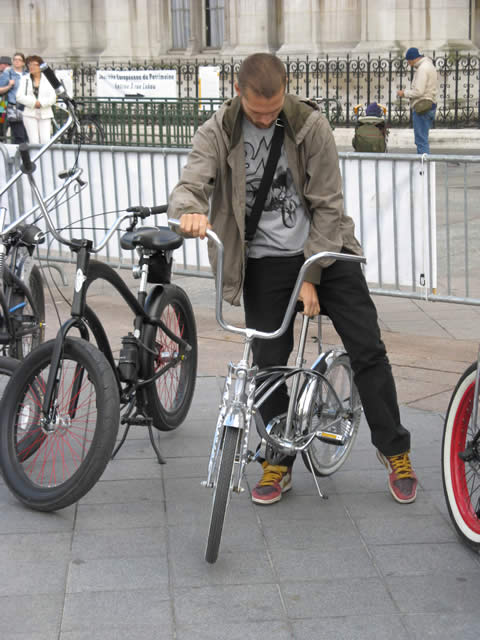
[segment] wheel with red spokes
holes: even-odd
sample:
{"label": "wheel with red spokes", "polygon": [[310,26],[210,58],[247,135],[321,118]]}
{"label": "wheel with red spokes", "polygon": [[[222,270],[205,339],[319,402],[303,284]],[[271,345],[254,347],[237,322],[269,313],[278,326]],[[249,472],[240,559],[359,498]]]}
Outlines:
{"label": "wheel with red spokes", "polygon": [[475,393],[475,384],[477,367],[475,362],[464,373],[460,379],[450,401],[445,423],[442,447],[442,467],[444,491],[449,512],[453,523],[458,533],[467,544],[480,551],[480,438],[478,422],[473,424],[472,415]]}
{"label": "wheel with red spokes", "polygon": [[119,427],[119,393],[113,370],[103,354],[91,344],[78,338],[66,338],[49,409],[46,415],[42,410],[55,341],[46,342],[30,353],[15,371],[6,387],[3,407],[2,428],[0,432],[0,464],[5,482],[18,499],[33,509],[44,511],[54,511],[74,503],[86,494],[99,479],[111,457]]}
{"label": "wheel with red spokes", "polygon": [[177,342],[159,326],[145,325],[143,343],[146,348],[144,379],[148,379],[163,371],[161,375],[145,387],[147,406],[155,427],[162,431],[169,431],[178,427],[184,420],[190,407],[195,387],[197,364],[197,339],[195,318],[189,299],[181,288],[171,285],[166,287],[149,312],[151,317],[161,319],[171,334],[178,336],[188,344],[189,348],[183,353]]}

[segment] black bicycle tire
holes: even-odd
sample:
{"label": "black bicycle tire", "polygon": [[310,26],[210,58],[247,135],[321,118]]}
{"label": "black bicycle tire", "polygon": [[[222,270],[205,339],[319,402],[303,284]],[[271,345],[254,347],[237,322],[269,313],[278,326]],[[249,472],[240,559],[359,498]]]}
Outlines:
{"label": "black bicycle tire", "polygon": [[[336,445],[320,442],[315,446],[321,446],[328,447],[337,452],[344,450],[337,460],[335,464],[330,467],[320,466],[315,462],[314,457],[310,454],[310,460],[304,452],[302,452],[302,457],[307,469],[318,477],[327,477],[337,471],[346,461],[351,452],[357,436],[361,415],[361,404],[354,417],[355,422],[353,432],[347,443],[342,447],[336,447]],[[334,357],[325,370],[323,360],[319,364],[319,371],[328,379],[330,373],[336,366],[344,366],[351,370],[351,367],[348,355],[343,353]],[[309,466],[311,461],[313,469]],[[355,394],[358,396],[358,389]]]}
{"label": "black bicycle tire", "polygon": [[[178,365],[181,369],[181,375],[185,377],[181,382],[184,386],[180,403],[172,410],[166,409],[159,395],[157,384],[161,383],[163,376],[145,387],[144,391],[149,414],[153,420],[153,424],[159,431],[171,431],[177,428],[185,419],[190,407],[195,389],[198,353],[196,326],[193,310],[188,295],[180,288],[172,285],[165,288],[157,303],[153,305],[151,313],[153,318],[161,318],[166,308],[170,306],[179,311],[183,320],[183,326],[182,337],[191,345],[191,350],[184,361]],[[154,375],[155,369],[155,357],[152,352],[155,351],[157,334],[162,329],[150,324],[145,323],[142,342],[146,345],[147,350],[144,356],[144,364],[142,374],[145,380]],[[167,371],[168,376],[172,375]]]}
{"label": "black bicycle tire", "polygon": [[[27,285],[34,305],[33,311],[35,318],[35,327],[37,327],[32,333],[32,343],[30,351],[25,352],[23,338],[26,336],[20,336],[12,341],[10,348],[10,356],[22,360],[36,347],[44,341],[45,333],[45,299],[43,281],[42,275],[37,265],[33,265],[29,276],[29,280]],[[24,301],[26,297],[22,294],[14,296],[12,307]]]}
{"label": "black bicycle tire", "polygon": [[226,427],[221,455],[217,480],[213,495],[212,508],[205,555],[205,560],[211,564],[215,563],[218,557],[219,550],[230,492],[230,488],[238,436],[238,430],[231,427]]}
{"label": "black bicycle tire", "polygon": [[27,478],[17,454],[15,443],[16,420],[19,409],[27,392],[28,385],[42,369],[50,363],[55,343],[54,339],[44,343],[29,354],[16,370],[6,388],[5,396],[3,424],[0,433],[0,465],[5,482],[17,499],[33,509],[40,511],[55,511],[66,507],[78,501],[93,487],[104,471],[111,457],[118,431],[120,415],[119,406],[119,394],[113,371],[103,354],[95,347],[84,340],[77,338],[66,338],[63,346],[65,355],[84,368],[95,392],[97,411],[95,429],[88,452],[71,476],[64,482],[55,486],[39,487]]}
{"label": "black bicycle tire", "polygon": [[[463,441],[462,434],[459,430],[464,427],[467,418],[467,428],[472,409],[477,363],[473,363],[464,371],[457,384],[451,397],[446,415],[442,440],[442,477],[444,494],[450,518],[458,535],[467,545],[480,552],[480,517],[476,533],[473,529],[469,519],[473,518],[471,513],[466,516],[465,510],[469,511],[463,496],[457,494],[459,480],[465,467],[452,452],[452,446],[457,447]],[[452,469],[452,462],[459,465],[456,469]]]}

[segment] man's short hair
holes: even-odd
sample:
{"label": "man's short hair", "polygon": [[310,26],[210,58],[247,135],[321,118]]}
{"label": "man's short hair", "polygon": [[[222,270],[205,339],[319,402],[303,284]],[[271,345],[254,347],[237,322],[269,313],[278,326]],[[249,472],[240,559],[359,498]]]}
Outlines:
{"label": "man's short hair", "polygon": [[249,56],[242,62],[238,74],[238,84],[242,93],[248,88],[256,94],[266,98],[270,98],[286,88],[286,73],[284,65],[280,59],[272,54],[264,53],[257,53]]}

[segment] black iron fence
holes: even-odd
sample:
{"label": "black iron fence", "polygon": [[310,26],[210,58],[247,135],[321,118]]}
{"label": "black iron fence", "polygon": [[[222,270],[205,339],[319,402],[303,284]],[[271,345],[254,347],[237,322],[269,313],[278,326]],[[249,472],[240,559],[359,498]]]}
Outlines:
{"label": "black iron fence", "polygon": [[[284,59],[287,72],[287,90],[292,93],[312,98],[334,100],[339,106],[330,112],[330,120],[334,126],[350,126],[354,117],[353,110],[354,105],[377,101],[387,106],[387,119],[390,126],[404,127],[409,125],[411,117],[407,99],[400,100],[396,96],[397,89],[408,87],[412,78],[412,71],[403,58],[391,56],[377,57],[368,55],[364,57],[356,57],[313,59]],[[480,56],[451,52],[432,56],[438,72],[439,88],[436,127],[480,127]],[[97,65],[83,64],[73,65],[73,78],[74,94],[81,97],[96,97],[97,71],[108,69],[115,70],[148,69],[170,69],[176,71],[177,98],[199,98],[200,66],[217,66],[219,73],[219,91],[221,100],[234,96],[234,83],[241,60],[198,61],[159,61],[155,63],[116,63]]]}

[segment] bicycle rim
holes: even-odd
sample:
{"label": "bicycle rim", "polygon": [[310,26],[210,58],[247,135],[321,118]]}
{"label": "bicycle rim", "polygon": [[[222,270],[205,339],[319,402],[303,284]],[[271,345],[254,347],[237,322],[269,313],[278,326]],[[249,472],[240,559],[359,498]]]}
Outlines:
{"label": "bicycle rim", "polygon": [[474,399],[476,366],[472,365],[462,377],[452,397],[445,424],[442,457],[442,469],[445,495],[450,515],[458,532],[468,543],[476,548],[480,548],[480,441],[478,441],[471,460],[465,461],[460,458],[460,454],[464,452],[475,435],[476,428],[471,422]]}
{"label": "bicycle rim", "polygon": [[[149,411],[154,421],[154,426],[163,431],[173,430],[181,424],[185,418],[190,407],[195,387],[197,362],[197,345],[195,321],[190,303],[184,292],[177,288],[172,288],[164,293],[160,299],[157,315],[171,332],[184,340],[191,346],[191,350],[184,359],[180,360],[145,389]],[[179,350],[178,344],[167,335],[160,327],[154,328],[147,327],[145,341],[150,351],[156,354],[148,356],[147,377],[150,377],[166,366],[176,358]]]}
{"label": "bicycle rim", "polygon": [[[356,439],[361,416],[361,405],[358,391],[353,381],[353,375],[347,354],[342,354],[333,360],[324,374],[335,391],[334,395],[329,386],[320,381],[312,410],[312,419],[309,427],[310,431],[324,430],[333,432],[345,437],[347,442],[342,446],[338,446],[314,439],[309,449],[310,459],[304,454],[302,454],[307,469],[319,476],[325,476],[330,475],[339,469],[347,460]],[[341,419],[333,429],[329,424],[332,420]],[[309,466],[312,461],[313,469]]]}

